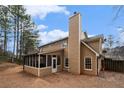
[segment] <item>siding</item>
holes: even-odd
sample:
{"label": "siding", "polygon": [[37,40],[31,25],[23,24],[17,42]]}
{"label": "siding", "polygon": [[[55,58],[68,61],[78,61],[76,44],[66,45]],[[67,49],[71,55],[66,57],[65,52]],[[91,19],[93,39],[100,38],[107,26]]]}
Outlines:
{"label": "siding", "polygon": [[[97,75],[97,63],[96,54],[93,52],[88,48],[84,45],[82,43],[81,48],[81,74],[95,75]],[[87,56],[92,57],[92,70],[91,71],[87,70],[84,70],[84,59],[85,55],[87,58]]]}
{"label": "siding", "polygon": [[99,39],[97,40],[96,40],[88,42],[88,43],[93,49],[99,53],[100,53],[101,49],[101,45],[103,44],[101,44]]}
{"label": "siding", "polygon": [[51,67],[48,67],[44,68],[40,68],[40,75],[41,77],[44,76],[52,74],[52,68]]}
{"label": "siding", "polygon": [[38,76],[38,68],[26,66],[24,67],[24,71],[34,75],[37,76]]}
{"label": "siding", "polygon": [[44,46],[40,48],[40,52],[42,52],[43,49],[43,52],[47,52],[55,50],[58,50],[63,48],[62,45],[64,42],[68,43],[68,39],[65,40],[61,41],[58,41],[58,42],[48,45]]}

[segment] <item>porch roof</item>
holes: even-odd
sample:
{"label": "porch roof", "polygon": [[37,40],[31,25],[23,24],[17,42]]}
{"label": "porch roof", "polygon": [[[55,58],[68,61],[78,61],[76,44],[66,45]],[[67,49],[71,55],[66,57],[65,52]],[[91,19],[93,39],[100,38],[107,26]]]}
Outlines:
{"label": "porch roof", "polygon": [[34,55],[38,54],[38,52],[36,53],[24,54],[21,56],[25,56]]}

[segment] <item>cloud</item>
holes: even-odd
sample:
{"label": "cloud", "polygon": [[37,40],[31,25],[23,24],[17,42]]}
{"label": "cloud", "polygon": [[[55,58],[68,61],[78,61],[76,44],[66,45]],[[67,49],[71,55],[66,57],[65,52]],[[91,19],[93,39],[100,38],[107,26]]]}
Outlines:
{"label": "cloud", "polygon": [[[41,31],[38,33],[39,35],[38,41],[39,39],[41,42],[41,44],[45,44],[50,42],[53,41],[66,37],[69,35],[69,32],[66,31],[66,32],[62,30],[58,29],[54,29],[50,31]],[[88,35],[88,37],[92,37],[96,35]]]}
{"label": "cloud", "polygon": [[63,31],[59,29],[53,29],[55,30],[47,31],[43,31],[39,32],[39,38],[37,39],[41,40],[42,45],[43,44],[46,44],[47,43],[58,39],[63,38],[68,36],[68,32]]}
{"label": "cloud", "polygon": [[92,37],[96,35],[88,35],[88,37]]}
{"label": "cloud", "polygon": [[50,13],[62,13],[66,15],[69,15],[70,13],[65,6],[49,5],[50,6],[45,5],[37,6],[39,5],[35,6],[25,6],[26,10],[27,8],[26,12],[32,16],[35,17],[37,16],[38,17],[41,19],[43,19]]}
{"label": "cloud", "polygon": [[121,40],[118,41],[123,42],[124,42],[124,37],[123,39],[124,35],[124,28],[122,27],[118,27],[117,30],[118,34],[117,32],[118,35],[115,36],[117,37]]}
{"label": "cloud", "polygon": [[47,28],[48,28],[48,26],[41,24],[37,26],[37,30],[43,30]]}
{"label": "cloud", "polygon": [[119,41],[124,43],[124,31],[123,33],[119,33],[118,38],[121,40]]}
{"label": "cloud", "polygon": [[117,29],[117,31],[122,32],[124,32],[124,27],[119,26]]}

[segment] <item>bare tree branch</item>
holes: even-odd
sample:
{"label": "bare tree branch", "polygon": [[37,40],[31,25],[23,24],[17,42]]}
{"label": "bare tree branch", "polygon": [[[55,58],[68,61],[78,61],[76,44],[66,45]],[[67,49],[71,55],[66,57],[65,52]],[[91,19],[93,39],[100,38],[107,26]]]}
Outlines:
{"label": "bare tree branch", "polygon": [[117,19],[118,18],[121,11],[124,7],[123,5],[121,5],[117,7],[113,7],[116,9],[115,17],[114,15],[113,21]]}

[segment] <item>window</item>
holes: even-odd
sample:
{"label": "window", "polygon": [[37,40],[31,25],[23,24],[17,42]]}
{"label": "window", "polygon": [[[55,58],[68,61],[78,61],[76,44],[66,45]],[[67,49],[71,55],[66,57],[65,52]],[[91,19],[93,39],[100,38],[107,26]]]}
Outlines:
{"label": "window", "polygon": [[66,48],[67,46],[67,42],[63,42],[62,44],[62,48]]}
{"label": "window", "polygon": [[65,66],[67,69],[68,65],[68,58],[65,58],[64,64],[64,68]]}
{"label": "window", "polygon": [[87,70],[92,70],[92,66],[91,57],[85,57],[84,62],[84,69]]}

